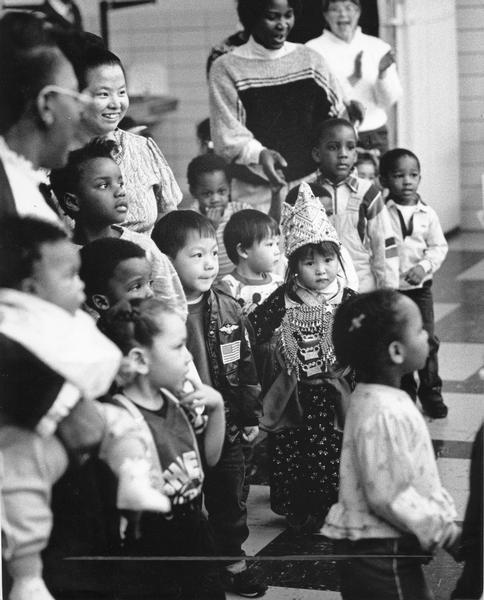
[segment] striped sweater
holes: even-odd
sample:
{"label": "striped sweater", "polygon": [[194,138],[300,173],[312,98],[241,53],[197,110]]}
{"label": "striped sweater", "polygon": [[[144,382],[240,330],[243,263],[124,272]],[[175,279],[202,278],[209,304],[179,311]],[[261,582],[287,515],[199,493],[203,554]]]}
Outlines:
{"label": "striped sweater", "polygon": [[316,52],[302,45],[286,43],[282,52],[266,50],[251,38],[248,43],[217,59],[212,66],[209,81],[211,130],[216,152],[228,160],[246,164],[257,163],[262,149],[267,148],[279,151],[288,163],[285,173],[287,181],[294,181],[313,173],[315,166],[311,154],[314,125],[324,119],[341,115],[344,111],[340,86],[321,57]]}
{"label": "striped sweater", "polygon": [[338,184],[334,184],[318,172],[310,185],[316,197],[319,197],[337,232],[341,242],[351,255],[359,280],[359,292],[365,292],[384,287],[399,288],[399,264],[398,251],[390,217],[384,203],[380,190],[368,180],[351,175]]}

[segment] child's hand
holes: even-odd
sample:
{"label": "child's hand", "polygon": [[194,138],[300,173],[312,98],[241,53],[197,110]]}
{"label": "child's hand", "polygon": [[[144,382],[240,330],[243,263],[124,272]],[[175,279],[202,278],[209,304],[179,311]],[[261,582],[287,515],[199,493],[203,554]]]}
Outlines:
{"label": "child's hand", "polygon": [[215,207],[211,208],[206,209],[206,215],[210,221],[212,221],[213,224],[215,228],[217,228],[223,215],[224,211],[224,207]]}
{"label": "child's hand", "polygon": [[191,380],[194,390],[184,395],[180,399],[180,405],[195,409],[200,407],[204,407],[207,414],[209,414],[218,409],[223,409],[223,399],[220,393],[210,386],[196,381]]}
{"label": "child's hand", "polygon": [[442,547],[457,561],[461,560],[459,556],[461,548],[461,542],[462,530],[460,526],[453,522],[444,535],[444,537],[441,543]]}
{"label": "child's hand", "polygon": [[257,437],[259,433],[259,427],[257,426],[247,426],[249,427],[244,427],[243,430],[244,431],[242,435],[244,439],[248,442],[250,442],[254,441]]}
{"label": "child's hand", "polygon": [[379,74],[378,76],[381,80],[385,76],[387,69],[395,62],[395,58],[393,50],[389,50],[381,59],[379,63],[379,68],[378,66]]}
{"label": "child's hand", "polygon": [[404,275],[405,281],[412,285],[417,285],[421,283],[426,274],[425,271],[421,265],[416,265],[416,266],[407,271]]}

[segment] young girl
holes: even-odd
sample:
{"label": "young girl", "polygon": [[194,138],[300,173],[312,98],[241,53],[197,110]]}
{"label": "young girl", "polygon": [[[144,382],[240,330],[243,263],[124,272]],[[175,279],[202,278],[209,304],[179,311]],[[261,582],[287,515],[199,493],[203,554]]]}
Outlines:
{"label": "young girl", "polygon": [[[224,438],[225,428],[223,401],[219,393],[209,386],[193,381],[193,392],[183,393],[192,357],[186,347],[186,326],[176,310],[159,300],[152,298],[117,306],[102,319],[101,328],[122,350],[131,366],[134,377],[113,400],[127,409],[147,432],[151,440],[152,478],[171,501],[172,513],[170,520],[156,513],[143,513],[128,525],[125,541],[125,550],[130,555],[155,556],[211,556],[215,554],[207,522],[201,511],[201,494],[203,478],[202,461],[210,467],[218,462]],[[226,598],[217,575],[216,562],[189,562],[171,563],[168,572],[173,574],[176,583],[182,588],[183,598],[214,600]]]}
{"label": "young girl", "polygon": [[341,460],[339,501],[331,508],[322,531],[324,535],[338,540],[339,551],[354,558],[340,562],[341,593],[344,600],[386,600],[393,597],[402,600],[430,600],[432,596],[423,577],[422,564],[436,548],[443,547],[453,552],[459,537],[459,527],[453,522],[456,515],[453,501],[441,485],[430,437],[424,419],[409,396],[399,388],[402,375],[421,368],[429,352],[428,339],[417,304],[394,290],[380,290],[352,298],[337,310],[333,330],[334,349],[339,364],[354,367],[359,382],[351,397],[346,416]]}
{"label": "young girl", "polygon": [[290,527],[297,531],[311,531],[319,529],[329,508],[337,496],[339,459],[342,435],[335,424],[336,414],[342,393],[347,385],[341,374],[335,371],[335,359],[331,341],[332,320],[335,307],[352,294],[351,290],[343,287],[337,274],[340,263],[340,245],[335,230],[329,222],[324,209],[314,197],[308,185],[302,183],[295,206],[283,205],[282,227],[288,264],[286,281],[249,315],[256,335],[256,352],[264,356],[258,360],[264,392],[262,426],[269,432],[272,458],[271,481],[271,506],[273,511],[286,516]]}

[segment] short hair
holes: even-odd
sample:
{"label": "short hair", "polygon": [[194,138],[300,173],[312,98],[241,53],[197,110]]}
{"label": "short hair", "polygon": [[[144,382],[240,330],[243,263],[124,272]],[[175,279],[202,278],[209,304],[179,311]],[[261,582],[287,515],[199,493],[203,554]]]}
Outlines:
{"label": "short hair", "polygon": [[163,332],[159,318],[160,314],[179,315],[176,310],[168,301],[154,298],[142,299],[122,300],[102,314],[98,323],[99,329],[120,348],[125,356],[135,346],[151,347],[155,336]]}
{"label": "short hair", "polygon": [[96,137],[81,148],[70,152],[65,166],[61,168],[51,170],[49,177],[52,189],[64,213],[75,219],[75,214],[66,207],[65,196],[68,193],[77,193],[80,179],[83,168],[86,162],[98,158],[108,158],[113,160],[113,154],[117,148],[116,144],[113,140],[109,140],[102,137]]}
{"label": "short hair", "polygon": [[256,242],[260,242],[267,237],[279,235],[279,227],[276,221],[268,215],[258,210],[252,209],[244,209],[232,214],[225,227],[223,235],[223,240],[227,255],[233,264],[238,264],[240,258],[237,251],[237,247],[239,244],[245,249],[250,248]]}
{"label": "short hair", "polygon": [[42,89],[47,85],[52,84],[58,71],[68,61],[56,45],[44,20],[31,14],[14,11],[5,14],[0,20],[0,134],[4,134],[26,113],[29,108],[35,109],[35,100]]}
{"label": "short hair", "polygon": [[315,252],[325,257],[334,255],[337,259],[344,271],[340,247],[334,242],[328,240],[317,243],[310,243],[300,247],[293,252],[288,258],[288,262],[286,272],[285,279],[288,284],[292,284],[295,280],[298,269],[299,262],[306,259],[311,252]]}
{"label": "short hair", "polygon": [[108,49],[103,39],[93,33],[87,32],[83,32],[76,37],[57,35],[57,42],[73,66],[74,70],[79,82],[80,89],[83,90],[88,86],[87,79],[90,70],[103,66],[119,66],[125,75],[125,70],[119,57]]}
{"label": "short hair", "polygon": [[94,294],[106,294],[109,280],[111,279],[116,268],[121,262],[133,258],[146,258],[146,252],[134,242],[117,238],[101,238],[86,245],[80,250],[81,264],[79,274],[85,285],[85,293],[89,300]]}
{"label": "short hair", "polygon": [[[330,4],[339,1],[343,1],[341,0],[323,0],[322,5],[322,9],[323,13],[328,11],[329,6]],[[361,10],[361,4],[360,0],[349,0],[354,4]]]}
{"label": "short hair", "polygon": [[349,120],[342,118],[331,118],[320,121],[314,128],[313,143],[313,147],[317,146],[320,141],[331,131],[339,127],[343,127],[350,128],[354,132],[355,136],[355,141],[357,138],[357,134],[353,125]]}
{"label": "short hair", "polygon": [[[266,9],[269,0],[238,0],[237,5],[237,11],[240,21],[243,26],[245,31],[252,32],[253,28]],[[302,4],[301,0],[288,0],[288,4],[293,10],[297,18],[300,13],[302,8]]]}
{"label": "short hair", "polygon": [[5,216],[0,221],[0,287],[18,289],[22,281],[31,276],[33,271],[34,263],[42,258],[41,250],[42,244],[52,244],[62,241],[67,241],[68,237],[66,231],[56,224],[33,217]]}
{"label": "short hair", "polygon": [[333,325],[332,337],[336,358],[341,367],[349,366],[356,370],[357,375],[364,379],[379,372],[383,363],[386,359],[389,344],[393,341],[400,340],[405,322],[401,317],[398,308],[403,296],[397,291],[390,289],[382,289],[354,296],[341,304],[336,313]]}
{"label": "short hair", "polygon": [[201,237],[216,238],[216,231],[211,221],[203,215],[192,210],[174,210],[167,214],[155,224],[151,237],[161,252],[173,259],[177,256],[178,252],[185,247],[188,234],[191,232],[197,232]]}
{"label": "short hair", "polygon": [[408,156],[412,158],[416,161],[419,171],[421,170],[420,162],[417,156],[411,151],[407,149],[403,148],[396,148],[386,152],[380,159],[380,165],[379,169],[380,173],[380,176],[384,178],[388,176],[389,174],[395,167],[396,162],[401,158],[405,156]]}
{"label": "short hair", "polygon": [[216,171],[222,171],[225,175],[228,181],[230,182],[230,172],[229,165],[224,158],[214,153],[208,153],[195,157],[189,164],[187,170],[187,178],[190,189],[196,186],[198,182],[198,178],[201,174],[208,173],[212,173]]}
{"label": "short hair", "polygon": [[198,139],[203,142],[207,142],[211,140],[210,118],[205,118],[197,124],[196,129],[196,134]]}

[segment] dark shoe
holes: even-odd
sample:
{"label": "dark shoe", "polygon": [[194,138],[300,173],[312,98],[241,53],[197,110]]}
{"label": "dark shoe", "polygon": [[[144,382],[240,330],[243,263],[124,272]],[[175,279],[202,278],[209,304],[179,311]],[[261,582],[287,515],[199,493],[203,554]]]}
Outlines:
{"label": "dark shoe", "polygon": [[224,569],[221,575],[222,583],[226,590],[234,593],[240,596],[248,598],[255,598],[262,597],[267,590],[267,586],[257,581],[253,574],[248,568],[238,573],[232,573]]}
{"label": "dark shoe", "polygon": [[422,407],[425,414],[431,418],[438,419],[447,417],[448,413],[448,408],[442,400],[437,402],[432,402],[422,403]]}

